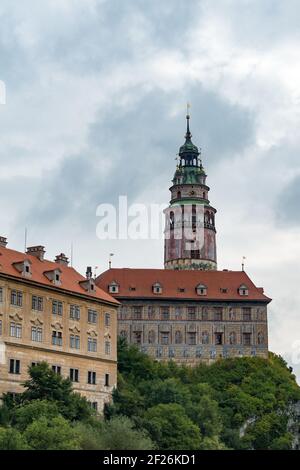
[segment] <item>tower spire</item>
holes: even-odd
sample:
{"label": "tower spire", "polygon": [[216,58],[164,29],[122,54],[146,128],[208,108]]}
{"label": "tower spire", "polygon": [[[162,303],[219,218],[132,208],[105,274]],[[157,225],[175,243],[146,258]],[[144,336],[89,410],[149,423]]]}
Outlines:
{"label": "tower spire", "polygon": [[189,126],[190,114],[190,106],[191,108],[189,101],[187,104],[187,112],[186,116],[187,124],[187,129],[185,138],[189,140],[190,140],[192,136],[190,130]]}

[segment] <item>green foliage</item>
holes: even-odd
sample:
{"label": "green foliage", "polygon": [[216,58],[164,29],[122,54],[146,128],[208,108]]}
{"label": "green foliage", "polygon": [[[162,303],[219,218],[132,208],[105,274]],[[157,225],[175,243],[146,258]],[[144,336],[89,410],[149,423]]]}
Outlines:
{"label": "green foliage", "polygon": [[27,442],[30,443],[30,447],[35,450],[76,450],[80,449],[79,442],[79,438],[75,430],[68,421],[61,416],[59,416],[52,418],[48,418],[45,416],[41,416],[30,424],[25,430],[23,434]]}
{"label": "green foliage", "polygon": [[35,366],[29,368],[30,379],[24,383],[26,390],[21,395],[20,399],[22,404],[36,400],[44,400],[53,401],[57,404],[60,414],[68,420],[81,420],[88,419],[91,415],[91,410],[85,398],[79,394],[72,391],[72,385],[71,381],[57,374],[49,367],[47,363],[43,362]]}
{"label": "green foliage", "polygon": [[[220,360],[211,365],[200,364],[193,368],[177,366],[174,362],[158,363],[139,351],[135,346],[130,346],[123,340],[118,343],[119,367],[119,384],[113,398],[113,403],[107,407],[107,418],[118,415],[128,415],[139,429],[147,429],[151,438],[159,449],[261,449],[290,448],[292,440],[287,428],[287,409],[290,404],[300,399],[300,390],[293,375],[282,358],[271,353],[268,360],[257,357]],[[189,426],[190,432],[184,431]],[[186,441],[187,434],[191,440]]]}
{"label": "green foliage", "polygon": [[105,407],[104,416],[100,418],[92,412],[86,399],[73,391],[71,381],[55,374],[45,362],[29,369],[30,378],[25,384],[25,391],[18,396],[4,395],[0,413],[0,449],[74,450],[78,449],[91,450],[146,450],[157,449],[164,450],[291,449],[293,438],[288,429],[288,411],[293,403],[300,400],[300,389],[283,359],[271,353],[268,360],[256,357],[220,360],[209,366],[201,364],[194,368],[177,365],[173,362],[165,363],[156,362],[133,346],[129,346],[123,339],[118,345],[119,363],[118,387],[113,393],[113,401]]}
{"label": "green foliage", "polygon": [[20,432],[10,427],[5,428],[1,427],[0,428],[0,450],[27,450],[30,448],[27,443],[26,440]]}
{"label": "green foliage", "polygon": [[184,410],[183,406],[173,403],[168,404],[159,404],[149,409],[145,414],[145,426],[146,426],[157,443],[160,450],[195,450],[199,449],[201,438],[199,428],[189,419]]}

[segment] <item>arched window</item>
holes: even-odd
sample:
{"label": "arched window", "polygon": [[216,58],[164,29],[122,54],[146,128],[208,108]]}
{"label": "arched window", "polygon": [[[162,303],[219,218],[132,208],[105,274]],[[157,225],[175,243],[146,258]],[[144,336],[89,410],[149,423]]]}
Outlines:
{"label": "arched window", "polygon": [[182,342],[182,332],[180,331],[176,331],[175,334],[175,344],[181,344]]}
{"label": "arched window", "polygon": [[181,191],[178,191],[177,194],[177,198],[181,198]]}
{"label": "arched window", "polygon": [[170,230],[174,230],[174,213],[172,210],[170,213]]}
{"label": "arched window", "polygon": [[242,284],[239,288],[238,290],[239,294],[239,295],[244,296],[248,296],[249,293],[248,288],[246,285]]}
{"label": "arched window", "polygon": [[202,344],[209,344],[209,333],[207,331],[203,331],[202,334]]}
{"label": "arched window", "polygon": [[154,294],[161,294],[162,292],[162,288],[160,284],[160,283],[157,282],[153,284],[152,289]]}
{"label": "arched window", "polygon": [[151,344],[155,343],[155,332],[154,330],[150,330],[148,334],[148,343]]}
{"label": "arched window", "polygon": [[206,199],[206,194],[207,193],[203,192],[203,199]]}
{"label": "arched window", "polygon": [[196,287],[196,289],[197,295],[202,296],[208,295],[207,294],[207,287],[203,284],[198,284]]}
{"label": "arched window", "polygon": [[112,281],[109,285],[108,287],[109,293],[118,293],[119,291],[119,286],[117,282],[116,281]]}
{"label": "arched window", "polygon": [[234,332],[230,332],[229,337],[229,342],[231,345],[235,345],[236,343],[236,333]]}

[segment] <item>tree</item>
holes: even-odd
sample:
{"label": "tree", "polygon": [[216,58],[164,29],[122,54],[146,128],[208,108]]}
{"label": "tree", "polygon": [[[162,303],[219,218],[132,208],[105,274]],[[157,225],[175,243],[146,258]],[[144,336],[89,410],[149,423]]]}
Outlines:
{"label": "tree", "polygon": [[51,419],[58,416],[59,414],[57,403],[44,400],[35,400],[15,409],[12,414],[12,420],[15,425],[20,431],[24,431],[30,424],[38,419],[43,416],[47,418]]}
{"label": "tree", "polygon": [[108,450],[150,450],[154,448],[154,444],[153,443],[145,431],[135,429],[134,424],[129,418],[120,416],[105,422],[99,436],[99,449]]}
{"label": "tree", "polygon": [[11,427],[7,427],[7,428],[0,427],[0,450],[26,450],[30,448],[27,443],[25,439],[20,432],[15,429]]}
{"label": "tree", "polygon": [[159,450],[195,450],[200,448],[201,437],[199,428],[189,419],[184,410],[183,406],[176,404],[159,404],[149,409],[145,414],[145,420],[144,425],[148,430],[152,438],[157,443]]}
{"label": "tree", "polygon": [[80,449],[79,441],[79,437],[76,431],[67,420],[65,420],[61,415],[53,418],[47,418],[46,416],[42,416],[31,423],[25,430],[23,435],[27,442],[33,450],[76,450]]}
{"label": "tree", "polygon": [[25,382],[23,386],[27,389],[20,395],[20,400],[23,405],[34,400],[46,400],[56,402],[60,414],[67,419],[72,420],[80,420],[89,419],[92,414],[90,407],[86,399],[72,390],[72,384],[70,380],[63,377],[53,371],[46,362],[41,362],[40,364],[30,367],[29,370],[30,379]]}

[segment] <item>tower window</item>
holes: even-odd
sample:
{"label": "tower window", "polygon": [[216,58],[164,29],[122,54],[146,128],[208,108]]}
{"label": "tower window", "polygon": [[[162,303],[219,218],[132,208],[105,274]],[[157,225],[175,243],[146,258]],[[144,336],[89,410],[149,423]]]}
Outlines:
{"label": "tower window", "polygon": [[177,194],[177,198],[181,198],[181,191],[178,191]]}

